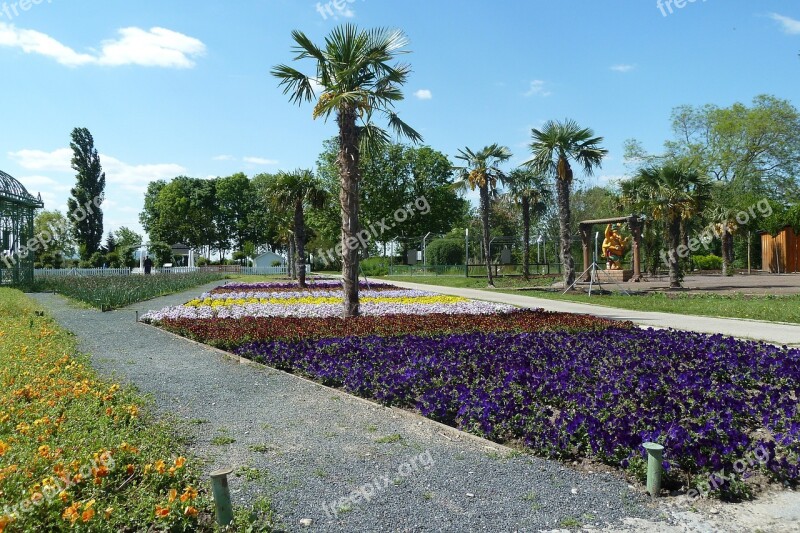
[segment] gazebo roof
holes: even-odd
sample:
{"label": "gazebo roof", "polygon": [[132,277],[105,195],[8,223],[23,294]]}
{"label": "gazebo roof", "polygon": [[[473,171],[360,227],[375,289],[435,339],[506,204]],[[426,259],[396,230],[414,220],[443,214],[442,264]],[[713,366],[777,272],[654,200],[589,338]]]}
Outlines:
{"label": "gazebo roof", "polygon": [[33,197],[20,182],[4,172],[0,171],[0,199],[21,206],[35,209],[44,207],[41,197]]}

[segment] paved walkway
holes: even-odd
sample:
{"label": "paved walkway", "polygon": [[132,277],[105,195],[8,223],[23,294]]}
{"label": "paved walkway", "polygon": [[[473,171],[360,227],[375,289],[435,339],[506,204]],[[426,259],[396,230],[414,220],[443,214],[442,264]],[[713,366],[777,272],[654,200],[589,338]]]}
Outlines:
{"label": "paved walkway", "polygon": [[[721,318],[630,310],[566,301],[556,300],[484,290],[446,287],[405,282],[391,280],[390,283],[402,287],[424,290],[469,298],[510,304],[522,307],[537,308],[553,311],[594,315],[617,320],[629,320],[643,326],[659,328],[671,328],[704,333],[715,333],[800,347],[800,325],[729,318]],[[383,280],[376,279],[371,281],[378,282]]]}

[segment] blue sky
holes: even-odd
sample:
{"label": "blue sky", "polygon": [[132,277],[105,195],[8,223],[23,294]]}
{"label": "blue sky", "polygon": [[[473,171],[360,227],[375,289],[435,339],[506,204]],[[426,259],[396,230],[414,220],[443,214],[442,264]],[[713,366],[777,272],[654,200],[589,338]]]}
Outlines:
{"label": "blue sky", "polygon": [[[33,193],[41,192],[47,208],[64,210],[75,173],[69,168],[69,133],[78,126],[90,128],[107,174],[106,230],[125,225],[140,231],[138,216],[148,181],[184,174],[197,177],[264,172],[313,166],[324,139],[336,134],[335,122],[312,121],[311,106],[291,106],[269,73],[272,66],[292,60],[290,30],[301,29],[317,43],[339,23],[352,22],[362,27],[388,26],[403,29],[409,37],[413,72],[397,110],[435,148],[452,157],[460,147],[480,148],[497,141],[515,152],[508,169],[526,160],[530,129],[549,119],[572,118],[603,136],[610,153],[600,172],[585,183],[602,183],[624,176],[623,141],[635,137],[655,152],[670,135],[669,115],[674,106],[746,102],[765,92],[800,104],[800,4],[795,0],[662,0],[660,9],[655,0],[585,1],[421,1],[339,0],[335,2],[264,0],[210,1],[0,0],[0,70],[3,74],[0,140],[0,169],[16,177]],[[312,74],[311,63],[299,64],[300,69]]]}

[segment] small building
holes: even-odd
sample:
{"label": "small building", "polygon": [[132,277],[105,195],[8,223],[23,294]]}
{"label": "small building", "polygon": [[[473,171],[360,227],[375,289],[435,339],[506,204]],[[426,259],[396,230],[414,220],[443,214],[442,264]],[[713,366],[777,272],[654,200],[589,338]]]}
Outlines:
{"label": "small building", "polygon": [[258,268],[266,268],[273,267],[275,262],[279,262],[280,266],[285,266],[286,262],[285,258],[273,252],[269,251],[257,256],[253,263],[253,267]]}
{"label": "small building", "polygon": [[800,272],[800,237],[794,231],[792,227],[786,226],[774,237],[767,233],[761,233],[762,253],[762,270],[774,273],[793,273]]}

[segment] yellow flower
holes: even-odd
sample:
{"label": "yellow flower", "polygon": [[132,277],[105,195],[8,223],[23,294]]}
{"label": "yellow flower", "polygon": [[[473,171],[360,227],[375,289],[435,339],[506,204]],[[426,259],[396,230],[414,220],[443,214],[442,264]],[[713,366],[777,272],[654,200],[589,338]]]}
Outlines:
{"label": "yellow flower", "polygon": [[114,508],[113,507],[109,507],[105,509],[104,513],[104,517],[107,521],[109,519],[112,514],[114,510]]}
{"label": "yellow flower", "polygon": [[177,489],[173,488],[169,490],[168,495],[168,502],[171,503],[176,499],[177,495]]}
{"label": "yellow flower", "polygon": [[175,461],[175,467],[180,468],[184,466],[186,462],[186,458],[182,456],[179,456]]}
{"label": "yellow flower", "polygon": [[162,507],[156,504],[155,515],[158,518],[166,518],[170,513],[170,508],[168,507]]}
{"label": "yellow flower", "polygon": [[9,445],[1,440],[0,441],[0,456],[2,456],[7,452],[10,447]]}
{"label": "yellow flower", "polygon": [[184,515],[186,516],[193,517],[197,516],[198,512],[198,511],[195,507],[191,506],[187,506],[184,511]]}
{"label": "yellow flower", "polygon": [[155,470],[160,474],[163,474],[166,470],[166,466],[164,461],[162,460],[158,460],[154,465]]}

